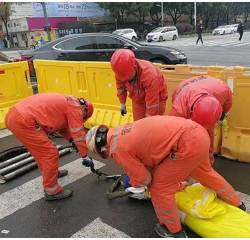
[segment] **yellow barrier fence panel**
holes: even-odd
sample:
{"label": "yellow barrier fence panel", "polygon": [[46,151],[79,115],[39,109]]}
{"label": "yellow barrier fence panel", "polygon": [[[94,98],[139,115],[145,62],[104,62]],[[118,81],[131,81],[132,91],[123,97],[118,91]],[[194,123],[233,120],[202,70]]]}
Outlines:
{"label": "yellow barrier fence panel", "polygon": [[[127,115],[121,116],[119,111],[120,107],[119,101],[116,94],[116,88],[115,77],[109,62],[82,62],[39,60],[35,60],[34,63],[37,75],[39,92],[57,92],[67,94],[71,94],[77,97],[84,97],[93,102],[95,109],[93,116],[86,122],[86,127],[91,127],[100,124],[105,124],[110,127],[114,127],[118,125],[128,123],[133,121],[131,106],[131,100],[127,97]],[[208,75],[225,80],[225,68],[220,66],[203,67],[199,67],[188,65],[163,65],[157,64],[165,76],[167,82],[169,97],[167,103],[166,113],[168,113],[171,107],[171,102],[172,94],[176,86],[182,81],[194,76],[203,75]],[[216,130],[215,144],[214,144],[216,152],[220,152],[221,132],[220,126],[218,126]]]}
{"label": "yellow barrier fence panel", "polygon": [[233,105],[227,120],[223,125],[223,134],[222,147],[221,149],[222,155],[228,158],[245,162],[250,162],[250,150],[249,146],[250,142],[250,87],[250,68],[236,67],[228,71],[228,77],[227,81],[233,91]]}
{"label": "yellow barrier fence panel", "polygon": [[133,121],[131,109],[131,100],[127,97],[127,109],[128,113],[124,116],[121,116],[120,111],[120,105],[119,101],[117,97],[116,88],[116,83],[114,74],[111,68],[110,63],[102,62],[96,62],[94,63],[86,62],[81,64],[80,71],[85,75],[88,92],[88,99],[92,101],[95,107],[94,115],[86,122],[86,127],[91,127],[100,124],[105,124],[110,127],[115,127],[119,125],[125,124]]}
{"label": "yellow barrier fence panel", "polygon": [[86,80],[83,75],[80,71],[80,63],[71,61],[62,61],[40,60],[34,60],[34,65],[36,72],[37,79],[38,85],[38,92],[40,93],[57,92],[55,93],[69,94],[78,97],[82,97],[87,95]]}
{"label": "yellow barrier fence panel", "polygon": [[13,63],[0,64],[0,129],[5,128],[5,124],[4,122],[5,116],[8,111],[14,104],[23,99],[31,95],[32,95],[32,87],[30,81],[29,70],[27,62],[17,62]]}

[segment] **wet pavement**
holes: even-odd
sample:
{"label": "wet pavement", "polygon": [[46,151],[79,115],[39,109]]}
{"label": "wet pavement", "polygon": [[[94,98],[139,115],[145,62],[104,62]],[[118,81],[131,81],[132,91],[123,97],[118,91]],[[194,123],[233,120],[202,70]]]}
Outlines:
{"label": "wet pavement", "polygon": [[[74,152],[61,158],[61,166],[66,166],[69,170],[69,176],[64,177],[61,181],[74,191],[73,197],[62,201],[48,202],[44,201],[42,192],[40,174],[37,168],[3,185],[0,185],[0,203],[7,200],[9,206],[4,208],[0,206],[0,237],[59,237],[127,237],[150,238],[157,237],[153,229],[157,220],[150,201],[138,200],[134,200],[127,197],[113,200],[108,200],[105,195],[113,180],[105,181],[101,181],[86,168],[81,166],[81,161],[78,154]],[[250,164],[232,161],[221,158],[217,158],[215,164],[215,168],[239,191],[250,195]],[[118,174],[123,171],[110,160],[102,160],[96,156],[93,156],[96,161],[96,166],[106,173],[111,174]],[[21,145],[12,135],[4,138],[0,139],[0,151],[14,146]],[[61,139],[54,140],[59,144],[68,145],[68,143]],[[190,237],[198,237],[195,234],[187,230]],[[38,188],[33,191],[32,186]]]}

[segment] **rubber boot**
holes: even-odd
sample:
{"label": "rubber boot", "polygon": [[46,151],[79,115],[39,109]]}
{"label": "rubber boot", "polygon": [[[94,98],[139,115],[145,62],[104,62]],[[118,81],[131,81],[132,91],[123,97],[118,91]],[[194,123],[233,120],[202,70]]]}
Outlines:
{"label": "rubber boot", "polygon": [[246,207],[244,203],[242,201],[241,204],[238,208],[239,208],[244,211],[246,211]]}
{"label": "rubber boot", "polygon": [[48,201],[59,200],[67,198],[71,196],[72,196],[73,192],[72,190],[68,189],[63,189],[63,191],[57,194],[53,195],[49,195],[49,194],[45,192],[45,200]]}
{"label": "rubber boot", "polygon": [[163,238],[188,238],[188,237],[185,232],[186,231],[182,230],[176,233],[171,233],[165,226],[158,223],[158,225],[157,223],[154,229],[157,235]]}
{"label": "rubber boot", "polygon": [[59,170],[58,173],[58,178],[60,178],[68,175],[68,170]]}

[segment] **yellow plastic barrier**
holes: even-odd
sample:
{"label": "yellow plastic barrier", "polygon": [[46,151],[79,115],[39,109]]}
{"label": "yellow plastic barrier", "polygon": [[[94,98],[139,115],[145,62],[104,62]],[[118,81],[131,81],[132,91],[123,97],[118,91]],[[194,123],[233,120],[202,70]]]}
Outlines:
{"label": "yellow plastic barrier", "polygon": [[221,151],[222,155],[230,159],[239,160],[239,161],[250,162],[250,150],[249,146],[250,142],[250,87],[250,68],[236,67],[229,70],[227,80],[233,91],[233,105],[229,116],[227,120],[223,126],[223,135]]}
{"label": "yellow plastic barrier", "polygon": [[185,190],[175,194],[178,208],[182,213],[182,221],[191,229],[201,237],[218,238],[250,238],[250,214],[243,211],[238,208],[228,204],[216,197],[216,193],[206,188],[199,184],[195,184],[185,188]]}
{"label": "yellow plastic barrier", "polygon": [[[119,108],[119,102],[116,94],[115,77],[109,62],[81,62],[63,61],[35,60],[34,65],[36,70],[38,82],[38,92],[57,92],[67,94],[71,94],[77,97],[85,97],[93,102],[95,109],[93,116],[87,122],[86,127],[91,127],[98,124],[105,124],[112,127],[134,121],[133,120],[131,109],[131,102],[129,98],[127,100],[127,106],[128,114],[123,117],[120,115]],[[195,76],[203,74],[213,76],[225,80],[225,67],[218,66],[204,67],[197,67],[189,65],[163,65],[157,64],[167,79],[167,83],[169,95],[166,111],[168,113],[171,107],[171,102],[172,94],[177,84],[186,79]],[[220,152],[220,145],[218,145],[221,141],[221,128],[219,125],[216,130],[216,135],[214,144],[216,152]]]}
{"label": "yellow plastic barrier", "polygon": [[91,127],[100,124],[105,124],[111,127],[113,127],[133,121],[131,110],[131,102],[128,98],[127,105],[128,114],[122,117],[119,110],[120,106],[119,101],[116,95],[115,77],[110,65],[110,63],[104,62],[86,62],[58,61],[36,60],[35,59],[34,64],[36,70],[38,83],[38,90],[40,93],[45,92],[55,92],[73,95],[77,97],[85,97],[93,102],[95,109],[93,116],[86,122],[86,127]]}
{"label": "yellow plastic barrier", "polygon": [[0,64],[0,129],[5,127],[4,119],[6,114],[11,107],[16,103],[26,97],[32,95],[32,87],[30,81],[29,71],[27,62],[18,62],[14,63]]}

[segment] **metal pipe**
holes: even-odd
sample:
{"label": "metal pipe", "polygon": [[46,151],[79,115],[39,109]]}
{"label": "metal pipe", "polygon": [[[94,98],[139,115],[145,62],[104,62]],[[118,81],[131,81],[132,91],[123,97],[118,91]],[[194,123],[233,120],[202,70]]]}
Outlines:
{"label": "metal pipe", "polygon": [[[31,155],[30,152],[26,152],[24,153],[23,153],[19,155],[9,159],[5,160],[2,162],[0,162],[0,169],[1,169],[14,163],[18,162],[18,161],[30,156]],[[58,150],[60,150],[64,148],[63,145],[58,145],[56,146]]]}
{"label": "metal pipe", "polygon": [[37,167],[37,163],[36,162],[32,162],[14,171],[3,176],[0,176],[0,184],[3,184],[12,179],[18,176],[23,174],[24,173],[25,173],[34,168]]}
{"label": "metal pipe", "polygon": [[[33,161],[34,161],[34,157],[32,156],[30,157],[29,157],[23,160],[13,164],[4,168],[0,169],[0,175],[3,175],[24,165]],[[65,148],[67,149],[60,150],[59,153],[60,156],[64,155],[64,154],[69,152],[70,151],[72,150],[69,148]]]}
{"label": "metal pipe", "polygon": [[31,154],[28,152],[21,154],[15,157],[8,159],[3,162],[0,163],[0,169],[1,169],[12,164],[17,162],[21,160],[30,156]]}
{"label": "metal pipe", "polygon": [[[31,160],[31,162],[27,164],[27,162],[25,163],[26,165],[19,168],[14,171],[9,173],[5,175],[0,175],[0,184],[3,184],[12,179],[27,172],[36,167],[37,167],[37,163],[33,160]],[[59,151],[59,155],[60,157],[66,155],[68,153],[72,152],[72,148],[65,148]],[[59,147],[62,148],[62,146]],[[32,158],[34,157],[29,157]]]}

